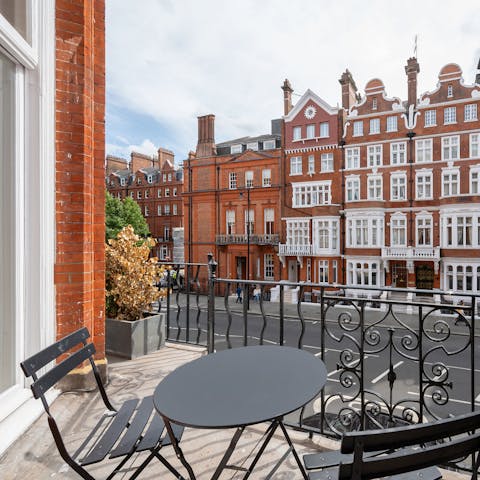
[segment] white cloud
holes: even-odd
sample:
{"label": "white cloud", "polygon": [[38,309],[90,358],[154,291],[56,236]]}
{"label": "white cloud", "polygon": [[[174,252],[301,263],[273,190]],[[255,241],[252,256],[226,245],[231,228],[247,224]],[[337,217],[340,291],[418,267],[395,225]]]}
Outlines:
{"label": "white cloud", "polygon": [[107,0],[107,86],[111,98],[117,105],[153,118],[173,133],[177,156],[184,157],[189,150],[195,148],[197,132],[197,115],[216,114],[216,141],[222,141],[241,136],[265,133],[270,130],[270,120],[283,114],[283,94],[280,87],[285,78],[289,78],[296,93],[302,94],[308,87],[333,106],[341,101],[338,79],[346,67],[350,70],[361,92],[369,79],[379,77],[384,81],[388,96],[406,97],[407,85],[404,64],[413,53],[414,39],[418,33],[419,93],[434,89],[442,66],[453,61],[463,68],[466,84],[474,80],[478,51],[478,32],[474,20],[480,18],[480,3],[476,0],[468,0],[458,3],[442,0],[392,2],[383,0],[333,2],[329,0],[243,0],[238,2],[221,0],[143,0],[139,3],[128,0]]}
{"label": "white cloud", "polygon": [[130,159],[130,155],[132,151],[149,155],[156,155],[158,150],[158,149],[151,140],[147,139],[143,140],[142,144],[136,145],[125,145],[123,139],[121,139],[123,145],[115,144],[107,144],[106,147],[107,152],[112,155],[128,159]]}

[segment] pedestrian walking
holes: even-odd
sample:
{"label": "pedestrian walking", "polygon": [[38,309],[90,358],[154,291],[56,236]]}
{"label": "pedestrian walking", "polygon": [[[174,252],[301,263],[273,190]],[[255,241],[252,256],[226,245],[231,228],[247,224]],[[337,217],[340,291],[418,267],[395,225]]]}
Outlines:
{"label": "pedestrian walking", "polygon": [[236,291],[237,297],[236,299],[236,303],[242,303],[242,290],[240,286],[241,285],[238,285]]}

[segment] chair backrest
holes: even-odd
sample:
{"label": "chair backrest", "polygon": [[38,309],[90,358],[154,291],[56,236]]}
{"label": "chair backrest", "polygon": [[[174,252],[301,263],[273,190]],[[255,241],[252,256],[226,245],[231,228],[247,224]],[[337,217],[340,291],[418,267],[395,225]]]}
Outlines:
{"label": "chair backrest", "polygon": [[[69,373],[85,361],[89,360],[92,367],[93,373],[101,394],[103,400],[107,408],[114,410],[108,399],[98,370],[94,362],[95,347],[93,343],[86,343],[90,335],[87,328],[81,328],[32,356],[23,361],[20,365],[26,377],[31,377],[33,381],[31,388],[35,399],[41,398],[44,407],[48,414],[49,412],[48,404],[45,398],[46,392]],[[38,377],[37,372],[49,364],[79,345],[83,345],[79,349],[68,355],[66,358]]]}
{"label": "chair backrest", "polygon": [[[353,453],[353,460],[349,462],[343,462],[340,466],[338,478],[344,480],[350,479],[355,480],[377,478],[409,472],[459,459],[480,451],[480,433],[470,434],[480,427],[480,412],[474,412],[453,418],[422,424],[363,432],[353,432],[344,434],[341,445],[341,453]],[[416,445],[422,446],[422,448],[399,451],[384,455],[364,458],[363,452],[384,451],[409,447]],[[450,438],[459,435],[465,436],[449,441]]]}

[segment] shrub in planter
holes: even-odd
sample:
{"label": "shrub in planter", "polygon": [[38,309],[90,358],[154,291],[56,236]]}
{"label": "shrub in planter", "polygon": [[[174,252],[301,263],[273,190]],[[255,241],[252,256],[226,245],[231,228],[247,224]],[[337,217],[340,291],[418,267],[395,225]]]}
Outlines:
{"label": "shrub in planter", "polygon": [[[165,341],[164,322],[164,315],[156,315],[157,319],[149,318],[155,323],[149,322],[156,327],[150,327],[141,320],[150,316],[151,304],[166,294],[166,289],[160,289],[156,286],[160,278],[164,273],[166,267],[157,265],[157,258],[149,258],[151,248],[155,245],[155,241],[151,239],[140,239],[131,226],[126,226],[119,232],[116,239],[110,239],[106,247],[106,307],[107,319],[106,336],[107,352],[132,358],[158,348]],[[125,325],[119,334],[120,323],[131,323],[131,325]],[[118,341],[125,345],[119,346]]]}

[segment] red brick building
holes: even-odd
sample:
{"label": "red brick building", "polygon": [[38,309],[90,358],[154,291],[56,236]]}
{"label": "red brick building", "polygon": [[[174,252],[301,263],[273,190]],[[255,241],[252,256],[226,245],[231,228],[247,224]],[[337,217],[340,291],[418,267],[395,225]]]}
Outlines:
{"label": "red brick building", "polygon": [[284,104],[284,163],[282,184],[285,186],[281,203],[282,209],[282,240],[279,251],[279,257],[285,269],[282,278],[295,282],[299,281],[314,282],[336,282],[341,281],[339,274],[341,267],[341,247],[340,213],[343,208],[342,186],[338,174],[341,168],[342,157],[339,142],[342,125],[342,112],[337,108],[332,107],[310,90],[306,91],[292,109],[291,98],[292,89],[287,79],[283,86],[285,99]]}
{"label": "red brick building", "polygon": [[175,168],[173,152],[160,148],[157,156],[150,156],[134,152],[131,153],[130,169],[125,159],[121,169],[115,170],[115,166],[122,166],[122,164],[117,157],[107,156],[107,189],[111,194],[120,199],[129,196],[137,202],[149,226],[150,232],[157,242],[155,255],[160,259],[170,261],[173,256],[173,241],[172,236],[173,228],[183,227],[183,204],[182,200],[183,182],[183,169]]}
{"label": "red brick building", "polygon": [[185,257],[187,261],[205,263],[209,252],[213,253],[218,262],[217,275],[224,278],[238,278],[256,280],[280,280],[280,266],[277,254],[280,228],[280,206],[278,201],[280,189],[280,122],[273,120],[271,134],[242,138],[215,144],[214,133],[214,115],[207,115],[198,119],[198,141],[195,153],[191,153],[188,160],[184,162],[185,179],[184,200],[185,222]]}
{"label": "red brick building", "polygon": [[104,0],[20,2],[12,1],[1,2],[0,44],[2,120],[0,130],[2,151],[1,224],[0,245],[2,250],[0,292],[0,453],[42,412],[42,405],[32,399],[31,392],[19,368],[19,362],[53,342],[57,338],[84,326],[88,327],[96,346],[96,360],[103,372],[106,368],[104,345],[104,214],[105,20]]}
{"label": "red brick building", "polygon": [[480,288],[477,279],[480,272],[479,201],[478,175],[480,124],[478,117],[480,98],[480,85],[464,85],[461,69],[456,65],[450,64],[441,69],[436,89],[417,97],[417,77],[419,66],[415,58],[410,58],[405,69],[408,81],[408,100],[403,102],[396,98],[388,98],[383,84],[378,78],[368,82],[362,99],[349,107],[345,120],[344,146],[345,210],[345,261],[346,283],[350,285],[390,285],[400,287],[433,288],[478,292]]}

